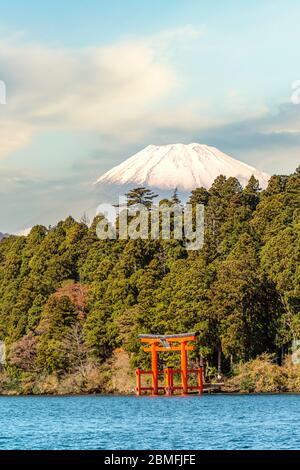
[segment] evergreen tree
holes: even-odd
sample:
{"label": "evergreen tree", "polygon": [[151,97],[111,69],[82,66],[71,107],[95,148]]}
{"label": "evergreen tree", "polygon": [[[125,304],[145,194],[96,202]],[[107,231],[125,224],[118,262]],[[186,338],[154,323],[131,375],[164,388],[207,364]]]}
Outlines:
{"label": "evergreen tree", "polygon": [[134,205],[141,204],[147,207],[148,209],[152,204],[154,199],[158,197],[158,195],[156,194],[151,190],[144,187],[138,187],[131,190],[125,195],[127,199],[127,203],[129,207]]}

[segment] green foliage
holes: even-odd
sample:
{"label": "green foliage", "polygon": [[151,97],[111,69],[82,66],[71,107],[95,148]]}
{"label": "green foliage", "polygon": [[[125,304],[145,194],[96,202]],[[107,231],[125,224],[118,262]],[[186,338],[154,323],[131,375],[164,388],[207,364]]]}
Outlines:
{"label": "green foliage", "polygon": [[[131,354],[132,363],[147,367],[149,359],[141,350],[137,337],[139,333],[178,333],[193,330],[199,331],[199,347],[191,356],[191,361],[198,361],[200,355],[206,360],[209,370],[217,370],[221,350],[225,372],[230,370],[230,365],[254,359],[262,353],[276,354],[293,339],[300,337],[300,275],[299,271],[300,235],[299,216],[300,174],[299,170],[289,176],[273,176],[267,189],[261,193],[257,180],[252,176],[244,190],[237,179],[219,176],[209,190],[198,188],[192,192],[189,203],[205,205],[205,245],[200,251],[187,252],[180,240],[99,240],[96,235],[97,217],[88,228],[83,222],[79,223],[70,217],[51,229],[40,226],[34,227],[28,237],[7,237],[0,242],[0,340],[5,340],[8,350],[7,368],[12,380],[24,380],[30,390],[33,374],[49,374],[50,388],[66,372],[85,386],[85,376],[98,377],[95,364],[104,364],[119,346]],[[129,205],[143,204],[148,208],[156,195],[146,188],[135,188],[127,194]],[[253,389],[253,377],[244,373],[242,389]],[[161,360],[176,367],[176,358],[167,355]],[[180,202],[176,189],[171,199],[164,202]]]}

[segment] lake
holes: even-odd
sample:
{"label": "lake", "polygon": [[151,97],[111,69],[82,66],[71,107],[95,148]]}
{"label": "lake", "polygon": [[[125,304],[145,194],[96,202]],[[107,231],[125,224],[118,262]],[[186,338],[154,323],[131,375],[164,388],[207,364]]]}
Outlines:
{"label": "lake", "polygon": [[0,449],[107,449],[111,450],[122,449],[176,450],[215,449],[300,449],[300,395],[205,395],[185,397],[132,397],[104,396],[55,397],[0,397]]}

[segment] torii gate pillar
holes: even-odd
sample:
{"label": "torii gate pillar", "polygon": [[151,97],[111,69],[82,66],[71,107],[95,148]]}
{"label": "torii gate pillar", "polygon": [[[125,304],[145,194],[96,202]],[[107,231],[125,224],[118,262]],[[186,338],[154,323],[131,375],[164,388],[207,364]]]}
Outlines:
{"label": "torii gate pillar", "polygon": [[151,351],[152,375],[152,394],[157,396],[158,392],[158,358],[157,345],[156,343],[152,343],[151,347]]}
{"label": "torii gate pillar", "polygon": [[187,357],[186,342],[184,341],[182,342],[181,343],[181,365],[182,385],[182,394],[187,394],[188,390],[187,375]]}

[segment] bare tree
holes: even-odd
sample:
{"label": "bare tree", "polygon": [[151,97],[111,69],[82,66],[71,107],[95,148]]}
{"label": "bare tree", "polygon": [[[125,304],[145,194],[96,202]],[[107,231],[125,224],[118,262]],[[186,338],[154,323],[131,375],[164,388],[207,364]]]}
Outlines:
{"label": "bare tree", "polygon": [[79,371],[81,375],[85,377],[86,373],[86,365],[90,351],[90,350],[86,344],[83,329],[81,324],[78,322],[71,326],[63,341],[62,345],[62,349],[64,353],[70,368],[74,369]]}

